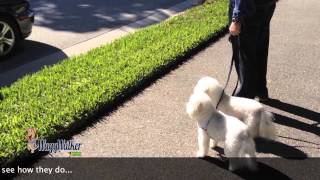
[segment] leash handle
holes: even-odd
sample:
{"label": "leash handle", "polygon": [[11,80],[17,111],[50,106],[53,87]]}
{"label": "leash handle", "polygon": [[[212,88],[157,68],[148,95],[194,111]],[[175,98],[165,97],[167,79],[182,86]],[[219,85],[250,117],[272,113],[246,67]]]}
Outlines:
{"label": "leash handle", "polygon": [[[225,90],[227,87],[230,79],[233,66],[236,56],[236,49],[238,49],[238,57],[241,58],[240,41],[240,35],[236,36],[230,36],[228,40],[232,42],[232,38],[236,38],[237,42],[237,46],[238,46],[237,48],[233,48],[233,54],[231,59],[231,63],[229,69],[229,71],[225,85],[221,94],[218,102],[216,106],[216,109],[218,109],[220,103],[221,103]],[[239,78],[240,77],[238,77],[235,88],[234,89],[232,93],[232,97],[234,95],[238,86]]]}

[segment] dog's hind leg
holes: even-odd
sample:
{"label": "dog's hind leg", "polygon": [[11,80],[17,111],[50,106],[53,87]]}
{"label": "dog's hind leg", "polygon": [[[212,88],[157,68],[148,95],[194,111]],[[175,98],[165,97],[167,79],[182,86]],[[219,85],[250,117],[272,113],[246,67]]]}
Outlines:
{"label": "dog's hind leg", "polygon": [[233,171],[239,168],[239,165],[237,159],[238,159],[236,153],[235,154],[236,150],[234,148],[233,150],[231,146],[230,148],[227,144],[224,148],[224,152],[226,156],[227,157],[229,162],[228,169],[231,171]]}
{"label": "dog's hind leg", "polygon": [[241,161],[246,161],[242,164],[246,164],[247,167],[251,170],[257,170],[256,155],[255,156],[256,151],[255,144],[252,138],[248,136],[246,136],[240,146],[241,146],[239,150],[239,157],[241,157]]}
{"label": "dog's hind leg", "polygon": [[229,161],[229,164],[228,169],[231,171],[233,171],[239,168],[239,165],[237,160],[239,156],[239,153],[240,143],[239,143],[233,139],[226,139],[225,142],[224,150],[224,154],[225,154]]}
{"label": "dog's hind leg", "polygon": [[247,124],[249,131],[250,136],[253,138],[255,138],[259,136],[260,132],[258,131],[260,131],[259,127],[261,114],[259,111],[248,115],[246,119],[245,120],[245,124]]}
{"label": "dog's hind leg", "polygon": [[275,140],[276,138],[276,132],[275,127],[273,122],[274,118],[273,114],[269,112],[265,111],[262,111],[261,114],[261,120],[259,126],[259,136],[270,140]]}
{"label": "dog's hind leg", "polygon": [[206,156],[208,152],[209,148],[209,143],[210,139],[206,131],[199,127],[198,128],[198,144],[199,148],[196,155],[197,157],[201,158]]}

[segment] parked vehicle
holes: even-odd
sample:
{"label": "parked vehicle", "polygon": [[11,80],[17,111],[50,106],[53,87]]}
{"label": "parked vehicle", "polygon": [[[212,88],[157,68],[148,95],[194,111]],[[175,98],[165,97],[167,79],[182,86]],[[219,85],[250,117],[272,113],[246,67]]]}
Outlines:
{"label": "parked vehicle", "polygon": [[32,26],[34,21],[34,14],[30,7],[30,3],[26,0],[0,0],[0,57],[8,55],[14,48],[19,41],[24,39],[30,35],[32,30]]}

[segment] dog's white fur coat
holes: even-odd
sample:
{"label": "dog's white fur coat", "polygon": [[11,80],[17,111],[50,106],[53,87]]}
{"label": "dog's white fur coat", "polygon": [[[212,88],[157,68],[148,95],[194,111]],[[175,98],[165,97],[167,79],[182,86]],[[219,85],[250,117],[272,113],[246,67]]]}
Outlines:
{"label": "dog's white fur coat", "polygon": [[222,112],[231,116],[235,116],[248,125],[250,136],[254,138],[257,137],[261,137],[269,139],[275,139],[275,128],[273,122],[273,114],[265,110],[262,104],[254,100],[245,98],[230,96],[223,92],[223,88],[221,86],[217,80],[211,77],[207,76],[200,79],[194,88],[194,93],[204,92],[210,97],[213,105],[216,106],[219,100],[222,93],[222,99],[217,109]]}
{"label": "dog's white fur coat", "polygon": [[192,94],[186,106],[186,110],[191,119],[197,120],[198,126],[198,143],[199,149],[197,153],[197,157],[203,157],[207,155],[209,148],[209,144],[210,138],[216,142],[221,141],[225,142],[224,152],[227,158],[244,158],[246,163],[236,163],[230,159],[229,160],[229,169],[234,170],[245,166],[251,169],[255,169],[256,167],[254,159],[255,155],[255,145],[253,140],[249,134],[248,131],[247,125],[238,119],[234,117],[226,115],[218,111],[216,111],[209,96],[201,91],[196,93]]}

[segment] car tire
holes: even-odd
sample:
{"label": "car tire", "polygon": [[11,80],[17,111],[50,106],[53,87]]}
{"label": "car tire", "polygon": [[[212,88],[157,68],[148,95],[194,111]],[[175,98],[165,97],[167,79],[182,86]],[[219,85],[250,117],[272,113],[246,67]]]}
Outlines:
{"label": "car tire", "polygon": [[14,48],[19,40],[19,33],[18,28],[14,21],[9,18],[0,17],[0,57],[4,57],[11,53]]}

